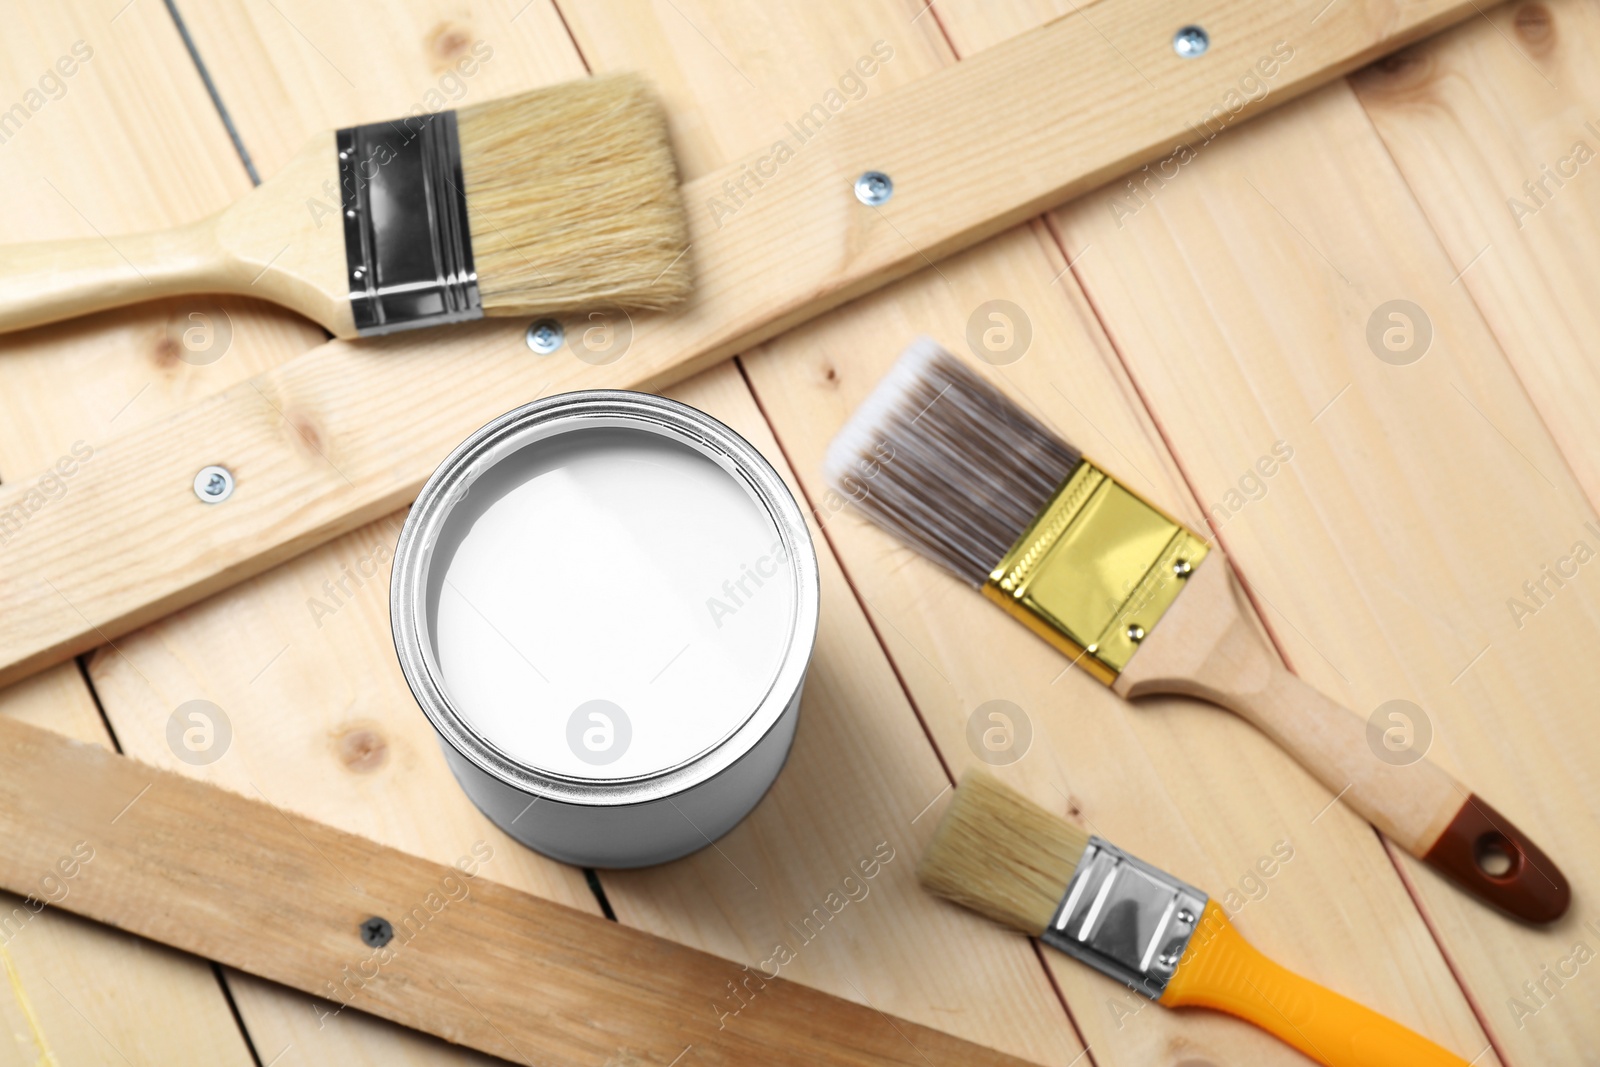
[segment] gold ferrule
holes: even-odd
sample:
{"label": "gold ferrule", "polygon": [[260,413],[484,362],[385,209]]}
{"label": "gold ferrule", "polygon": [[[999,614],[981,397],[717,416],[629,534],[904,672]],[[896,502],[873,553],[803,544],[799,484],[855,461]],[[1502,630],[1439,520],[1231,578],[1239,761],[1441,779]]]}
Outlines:
{"label": "gold ferrule", "polygon": [[1209,550],[1205,541],[1151,505],[1084,459],[989,576],[982,592],[1103,682],[1110,684],[1163,615]]}

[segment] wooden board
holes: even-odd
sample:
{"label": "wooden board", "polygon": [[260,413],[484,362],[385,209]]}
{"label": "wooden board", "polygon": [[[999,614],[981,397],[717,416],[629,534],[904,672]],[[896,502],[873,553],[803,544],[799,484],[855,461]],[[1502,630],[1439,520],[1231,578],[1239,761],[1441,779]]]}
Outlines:
{"label": "wooden board", "polygon": [[[1520,640],[1505,603],[1547,561],[1568,551],[1593,513],[1503,353],[1434,234],[1418,204],[1449,195],[1434,187],[1408,188],[1348,87],[1338,86],[1220,141],[1130,216],[1114,208],[1110,190],[1054,215],[1066,247],[1094,247],[1075,267],[1114,342],[1227,548],[1253,589],[1264,619],[1294,669],[1329,694],[1376,713],[1390,700],[1413,701],[1431,727],[1434,753],[1543,843],[1572,879],[1577,902],[1595,892],[1595,823],[1571,813],[1594,810],[1595,732],[1584,723],[1592,685],[1592,593],[1570,585],[1570,628]],[[1596,993],[1571,984],[1530,1018],[1513,1011],[1512,997],[1536,1006],[1523,987],[1585,937],[1583,905],[1552,929],[1533,930],[1491,915],[1412,860],[1395,858],[1497,1050],[1511,1063],[1579,1062],[1594,1040]],[[1367,340],[1373,313],[1393,298],[1427,307],[1434,331],[1430,353],[1408,366],[1384,361]],[[1294,444],[1295,457],[1247,504],[1240,478],[1277,439]],[[1500,40],[1499,28],[1480,21],[1461,34]]]}
{"label": "wooden board", "polygon": [[[701,1003],[728,982],[746,982],[745,967],[501,885],[482,877],[497,857],[494,849],[479,841],[448,865],[430,862],[236,794],[12,719],[0,721],[0,822],[10,846],[0,860],[0,885],[16,889],[57,871],[75,886],[61,906],[138,934],[249,970],[327,1000],[327,1016],[353,1008],[404,1022],[440,1037],[528,1064],[574,1067],[600,1062],[671,1063],[693,1049],[698,1062],[731,1066],[758,1058],[777,1067],[908,1067],[930,1056],[995,1067],[1027,1067],[1020,1060],[772,975],[744,987],[761,1008],[732,1026]],[[387,937],[374,944],[365,931],[375,917],[388,923]]]}
{"label": "wooden board", "polygon": [[[965,740],[968,718],[986,699],[1010,699],[1035,731],[1028,754],[1003,772],[1037,797],[1238,903],[1244,932],[1283,960],[1473,1057],[1487,1028],[1510,1063],[1583,1062],[1596,1000],[1580,978],[1543,1005],[1523,990],[1588,935],[1572,922],[1542,935],[1509,926],[1413,866],[1395,867],[1368,830],[1252,733],[1219,713],[1177,700],[1131,709],[1060,667],[1056,655],[829,503],[815,476],[821,445],[911,332],[929,329],[961,352],[971,311],[993,298],[1018,303],[1034,330],[1029,356],[993,372],[1113,471],[1192,522],[1210,521],[1253,583],[1264,620],[1295,669],[1335,696],[1372,703],[1398,695],[1421,702],[1456,768],[1551,846],[1583,894],[1592,842],[1581,827],[1556,836],[1537,804],[1592,811],[1583,723],[1572,721],[1594,606],[1579,581],[1473,662],[1452,663],[1464,627],[1491,629],[1507,595],[1565,546],[1570,463],[1585,487],[1581,408],[1559,389],[1582,364],[1577,344],[1517,345],[1539,323],[1588,321],[1574,285],[1519,314],[1520,292],[1470,285],[1484,266],[1451,224],[1486,218],[1492,200],[1464,203],[1446,175],[1492,117],[1510,131],[1531,110],[1559,126],[1566,98],[1534,90],[1499,107],[1472,84],[1511,85],[1517,42],[1565,89],[1574,83],[1588,9],[1555,6],[1556,45],[1534,48],[1539,18],[1491,16],[1423,52],[1420,82],[1396,72],[1356,82],[1410,189],[1383,163],[1346,92],[1293,104],[1269,136],[1225,135],[1166,185],[1137,174],[1147,200],[1090,199],[1042,229],[1019,231],[763,348],[744,367],[855,594],[907,692],[901,695],[864,629],[841,631],[821,712],[805,786],[775,796],[723,847],[767,889],[755,894],[720,856],[604,882],[621,917],[741,960],[760,952],[781,917],[766,908],[772,871],[800,912],[828,851],[803,840],[820,829],[850,835],[905,807],[900,793],[931,773],[912,757],[862,797],[878,749],[918,745],[913,707],[949,766],[980,758]],[[114,724],[178,768],[158,729],[177,694],[217,691],[248,710],[233,751],[264,786],[283,781],[290,803],[434,855],[449,836],[379,812],[433,773],[388,660],[380,579],[316,625],[309,605],[320,585],[368,556],[381,523],[156,627],[133,642],[165,692],[153,695],[130,662],[106,652],[92,666]],[[1050,15],[1070,15],[1111,54],[1126,43],[1117,28],[1069,5],[811,5],[803,12],[679,3],[648,13],[600,5],[563,12],[591,66],[643,66],[669,87],[681,150],[693,173],[713,168],[804,110],[854,57],[853,41],[883,26],[906,45],[879,75],[899,77],[981,49]],[[190,14],[235,60],[213,71],[271,138],[251,134],[261,159],[292,149],[303,113],[322,126],[368,99],[317,53],[351,36],[358,14],[251,4]],[[1074,965],[1051,961],[1092,1063],[1304,1062],[1228,1020],[1151,1011]],[[975,1009],[956,983],[929,1001],[917,963],[892,957],[897,932],[865,906],[837,930],[853,940],[807,944],[792,973],[850,997],[849,984],[943,1028]],[[318,1045],[299,1044],[317,1022],[310,1003],[270,985],[231,981],[262,1062],[392,1062],[395,1056],[430,1062],[446,1050],[347,1013]],[[545,4],[515,11],[394,3],[379,20],[388,53],[356,81],[384,80],[374,100],[436,82],[453,41],[556,16]],[[1363,301],[1341,291],[1378,284],[1446,313],[1429,360],[1373,380]],[[1442,355],[1471,369],[1453,378],[1505,436],[1552,480],[1532,494],[1448,406],[1462,394],[1405,388]],[[1589,232],[1580,185],[1531,222],[1561,220],[1518,265],[1563,280],[1551,263],[1584,263],[1570,235]],[[1469,289],[1567,454],[1556,453],[1509,373],[1479,363],[1485,330],[1453,290]],[[694,383],[683,398],[754,421],[749,398],[728,373]],[[987,928],[961,917],[955,927],[981,949],[983,976],[1020,977]],[[1255,501],[1240,479],[1278,439],[1297,450]],[[1481,531],[1507,524],[1502,508],[1463,510],[1489,482],[1512,485],[1514,521],[1481,552]],[[317,686],[331,672],[373,675],[378,695],[363,705]],[[518,79],[573,62],[518,48]],[[1256,865],[1286,839],[1295,857],[1264,878]],[[1368,372],[1342,394],[1320,376],[1342,367]],[[1357,398],[1355,431],[1325,429]],[[1537,167],[1545,140],[1506,149]],[[204,773],[239,785],[233,756]],[[1047,1062],[1069,1062],[1081,1047],[1069,1036]],[[93,393],[55,381],[59,404]],[[775,456],[760,421],[738,424]],[[916,897],[907,885],[868,904]],[[924,834],[942,800],[910,828]]]}
{"label": "wooden board", "polygon": [[1600,501],[1600,451],[1595,448],[1594,412],[1600,400],[1600,374],[1592,339],[1600,334],[1600,307],[1591,294],[1599,264],[1600,196],[1591,157],[1600,149],[1600,77],[1592,58],[1600,33],[1600,14],[1588,3],[1560,1],[1506,5],[1465,28],[1361,72],[1352,85],[1440,242],[1462,286],[1470,293],[1591,502]]}
{"label": "wooden board", "polygon": [[[1009,701],[1032,727],[1032,748],[1003,773],[1053,810],[1074,807],[1103,832],[1220,894],[1238,885],[1279,840],[1302,846],[1264,902],[1251,904],[1240,925],[1287,960],[1344,961],[1317,976],[1473,1056],[1486,1044],[1389,862],[1366,826],[1339,811],[1307,824],[1328,801],[1321,788],[1241,724],[1192,704],[1164,701],[1146,714],[1130,710],[1086,676],[1059,678],[1064,662],[988,604],[831,505],[819,476],[822,450],[835,430],[913,335],[929,331],[965,355],[968,322],[986,301],[1008,299],[1027,311],[1033,335],[1029,356],[1001,372],[1067,435],[1154,499],[1199,525],[1199,515],[1072,279],[1029,231],[994,241],[785,336],[744,360],[756,394],[846,570],[948,766],[958,770],[980,758],[967,739],[970,719],[990,700]],[[592,4],[568,17],[586,57],[599,68],[643,68],[666,87],[684,156],[714,167],[760,117],[778,127],[881,37],[892,44],[895,57],[877,77],[913,78],[950,59],[948,47],[930,18],[911,23],[902,4],[860,5],[803,16],[765,6],[678,5],[644,21],[624,5]],[[1109,982],[1068,961],[1054,960],[1053,974],[1096,1061],[1140,1063],[1194,1055],[1212,1062],[1298,1062],[1296,1055],[1231,1020],[1144,1010]],[[1241,749],[1256,782],[1233,782],[1223,768],[1186,768],[1185,752]],[[657,879],[644,874],[611,891],[620,915],[631,905],[658,913]],[[1351,913],[1351,899],[1363,901],[1353,926],[1386,931],[1352,958],[1348,928],[1309,920],[1320,914]],[[715,40],[728,62],[713,62],[680,37],[737,24],[740,34]],[[1326,833],[1339,843],[1330,853],[1310,854],[1304,839]],[[763,91],[730,87],[731,66],[745,71]],[[798,40],[816,54],[809,66],[796,62]],[[1388,963],[1404,945],[1403,970]]]}
{"label": "wooden board", "polygon": [[[11,241],[171,224],[198,207],[223,205],[249,187],[171,21],[158,6],[143,6],[110,23],[107,5],[45,6],[10,12],[0,58],[19,94],[53,71],[40,107],[0,145],[0,191],[13,209],[0,218],[0,238]],[[320,331],[249,301],[167,302],[0,340],[0,478],[8,484],[37,484],[36,473],[67,458],[70,467],[104,437],[160,416],[323,339]],[[37,913],[17,897],[0,896],[0,969],[7,971],[0,999],[0,1064],[118,1064],[201,1060],[247,1066],[252,1056],[211,965],[48,907]],[[76,663],[67,663],[0,693],[0,712],[106,747],[114,743]],[[38,895],[69,902],[76,880],[58,878]],[[169,122],[129,126],[133,114],[170,116]],[[48,486],[52,494],[73,491],[72,476]]]}
{"label": "wooden board", "polygon": [[[1276,92],[1249,99],[1238,94],[1239,70],[1254,71],[1282,36],[1300,29],[1299,12],[1240,3],[1218,8],[1212,23],[1218,44],[1196,63],[1175,55],[1168,28],[1190,17],[1180,0],[1097,0],[1095,17],[1121,27],[1124,43],[1108,49],[1063,19],[831,116],[815,140],[781,152],[774,146],[685,186],[697,280],[694,301],[669,315],[640,319],[625,357],[598,369],[583,360],[533,360],[522,340],[523,323],[475,324],[437,338],[412,335],[329,345],[102,448],[103,459],[81,477],[78,492],[32,517],[10,546],[18,570],[0,574],[0,597],[18,606],[0,644],[0,680],[10,680],[128,631],[407,503],[447,449],[514,399],[531,399],[548,389],[609,385],[658,388],[1099,184],[1133,164],[1162,154],[1227,101],[1226,123],[1239,120],[1475,10],[1469,0],[1414,0],[1395,10],[1355,3],[1336,6],[1300,47],[1301,64],[1281,69]],[[230,467],[241,486],[224,508],[199,507],[188,489],[196,471],[215,462]],[[873,168],[896,175],[903,192],[881,207],[867,208],[850,191],[856,177]],[[162,517],[108,551],[88,533],[137,508]],[[768,195],[721,201],[746,176],[747,165],[782,176]],[[23,495],[0,489],[0,515],[27,504]],[[425,416],[413,409],[417,395],[431,398]]]}
{"label": "wooden board", "polygon": [[[778,938],[796,942],[796,958],[782,973],[817,987],[1047,1063],[1068,1064],[1082,1051],[1030,947],[928,898],[914,885],[912,860],[934,820],[917,816],[949,783],[836,566],[823,554],[825,624],[789,768],[761,808],[716,849],[672,867],[656,888],[657,909],[622,908],[622,920],[755,966],[771,957]],[[257,785],[277,803],[440,861],[485,832],[483,820],[452,781],[394,665],[387,623],[387,560],[379,549],[394,542],[395,519],[386,519],[118,643],[121,653],[96,655],[90,670],[131,754],[253,794]],[[193,770],[172,756],[163,737],[165,719],[174,703],[202,693],[224,708],[235,726],[234,749],[210,767]],[[715,414],[749,436],[783,470],[783,461],[736,370],[723,366],[673,394]],[[898,857],[872,882],[869,895],[823,937],[804,943],[786,927],[805,922],[814,908],[881,841]],[[270,87],[276,56],[259,52],[248,65],[238,55],[218,77],[225,98],[246,101],[234,116],[247,144],[284,117],[282,100],[248,90],[251,77]],[[318,1029],[311,1011],[268,1016],[241,996],[241,1009],[253,1033],[267,1023],[284,1028],[261,1045],[319,1049],[336,1026]],[[496,879],[549,896],[576,873],[508,845],[499,854],[522,867],[488,873]],[[396,41],[426,42],[442,10],[416,12]],[[383,751],[374,768],[347,764],[345,738],[366,734],[360,752]],[[364,561],[379,573],[330,597],[321,584],[362,570]],[[400,51],[391,62],[427,78],[429,52]],[[497,29],[456,19],[450,31],[472,41]],[[227,33],[198,14],[192,28],[200,44]],[[952,1007],[987,996],[996,1002],[983,1013],[953,1013]],[[311,111],[307,127],[349,118]],[[324,108],[329,95],[313,87],[305,106]],[[496,52],[495,63],[523,63],[519,53]],[[292,11],[298,23],[320,40],[317,24]]]}

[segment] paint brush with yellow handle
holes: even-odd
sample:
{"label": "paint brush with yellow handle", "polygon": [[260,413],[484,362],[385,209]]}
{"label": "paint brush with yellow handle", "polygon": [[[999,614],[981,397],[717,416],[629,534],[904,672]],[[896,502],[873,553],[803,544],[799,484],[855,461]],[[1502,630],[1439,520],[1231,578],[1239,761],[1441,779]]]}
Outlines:
{"label": "paint brush with yellow handle", "polygon": [[1237,932],[1220,906],[1199,890],[1034,804],[982,771],[966,774],[918,866],[918,880],[929,890],[1033,937],[1169,1008],[1204,1007],[1232,1014],[1275,1036],[1326,1067],[1466,1067],[1467,1061],[1387,1018],[1287,970],[1258,953]]}
{"label": "paint brush with yellow handle", "polygon": [[1427,757],[1401,766],[1376,758],[1367,742],[1367,721],[1311,688],[1287,670],[1255,626],[1227,559],[1207,542],[1135,495],[934,342],[924,338],[912,345],[831,444],[825,463],[828,482],[878,525],[980,590],[1122,697],[1180,693],[1236,711],[1288,752],[1337,796],[1407,851],[1437,868],[1471,893],[1521,919],[1541,923],[1559,919],[1571,902],[1568,882],[1552,860],[1508,820]]}

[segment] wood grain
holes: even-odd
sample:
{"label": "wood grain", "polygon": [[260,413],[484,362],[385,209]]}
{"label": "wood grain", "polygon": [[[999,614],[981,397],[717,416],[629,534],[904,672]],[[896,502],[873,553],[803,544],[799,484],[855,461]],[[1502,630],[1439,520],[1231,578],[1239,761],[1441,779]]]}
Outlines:
{"label": "wood grain", "polygon": [[[1195,526],[1202,516],[1065,265],[1030,229],[1008,234],[770,343],[741,359],[816,517],[948,766],[1018,757],[1000,772],[1053,810],[1064,811],[1226,899],[1250,937],[1339,991],[1381,1007],[1434,1038],[1476,1053],[1484,1043],[1464,1000],[1371,830],[1337,808],[1308,825],[1330,797],[1247,726],[1192,702],[1160,699],[1133,709],[1090,678],[1074,676],[1057,654],[966,589],[862,524],[821,482],[819,467],[826,442],[913,335],[929,331],[963,354],[969,319],[990,300],[1008,299],[1025,311],[1033,337],[1024,359],[994,370],[1024,401],[1138,490]],[[922,5],[739,6],[678,3],[644,18],[624,5],[586,5],[569,16],[584,53],[598,69],[644,68],[664,87],[676,124],[680,156],[708,167],[804,110],[880,35],[897,49],[877,78],[914,78],[950,57],[933,16],[913,20]],[[1200,1014],[1141,1011],[1138,999],[1072,961],[1046,954],[1095,1062],[1105,1064],[1302,1063],[1300,1057],[1244,1025]],[[605,878],[618,913],[689,925],[659,893],[665,880],[648,875]],[[977,737],[997,724],[988,714],[1010,715],[1021,751],[988,752]],[[724,901],[734,894],[708,861],[705,881]],[[992,1011],[997,997],[985,996],[961,1010]],[[1271,859],[1271,848],[1281,843],[1294,858],[1286,865]],[[942,797],[920,818],[919,827],[938,816]],[[984,5],[980,18],[1012,10]]]}
{"label": "wood grain", "polygon": [[1600,147],[1600,76],[1592,59],[1600,34],[1600,14],[1590,3],[1554,0],[1547,3],[1510,3],[1425,47],[1411,49],[1360,72],[1351,83],[1455,270],[1501,346],[1591,502],[1600,502],[1600,450],[1595,447],[1594,412],[1600,400],[1600,368],[1593,355],[1600,317],[1591,282],[1600,268],[1600,176],[1590,164]]}
{"label": "wood grain", "polygon": [[[0,862],[0,886],[23,887],[56,869],[62,849],[89,855],[61,907],[327,998],[327,1012],[349,1007],[394,1019],[453,1041],[529,1064],[673,1063],[691,1049],[702,1063],[908,1065],[934,1061],[1020,1066],[1025,1062],[774,976],[764,980],[727,961],[494,883],[478,875],[493,849],[473,848],[451,866],[432,863],[244,797],[8,718],[0,720],[0,823],[10,844]],[[731,1025],[710,1006],[730,980],[751,999]],[[375,915],[390,921],[392,937],[376,947],[363,940],[359,929]]]}
{"label": "wood grain", "polygon": [[[772,147],[686,185],[698,295],[686,311],[638,321],[627,357],[600,369],[572,360],[555,369],[529,357],[517,326],[473,325],[433,337],[330,344],[149,428],[108,442],[74,494],[32,516],[7,547],[16,568],[0,576],[0,601],[11,606],[12,625],[0,641],[0,683],[92,647],[395,509],[410,498],[449,447],[487,419],[548,389],[612,385],[658,388],[1022,220],[1171,148],[1222,105],[1236,122],[1476,10],[1468,0],[1418,0],[1395,7],[1361,2],[1333,6],[1265,97],[1239,96],[1240,71],[1253,71],[1279,40],[1302,29],[1302,12],[1239,3],[1216,10],[1215,45],[1198,63],[1174,55],[1169,34],[1192,14],[1176,0],[1098,0],[1094,14],[1126,39],[1110,50],[1068,18],[1043,27],[838,114],[781,163]],[[199,510],[187,487],[197,469],[218,461],[233,469],[241,487],[227,507]],[[855,176],[874,168],[892,173],[902,192],[881,208],[866,208],[850,192]],[[768,194],[741,196],[731,217],[719,204],[752,165],[781,176]],[[92,533],[133,512],[154,516],[111,547]],[[27,507],[24,493],[0,490],[0,515]],[[429,396],[429,411],[419,416],[411,399]]]}
{"label": "wood grain", "polygon": [[[9,9],[0,57],[12,85],[37,86],[42,72],[52,70],[62,91],[16,129],[14,115],[0,152],[0,193],[12,209],[0,217],[0,240],[27,240],[72,233],[94,239],[95,228],[162,226],[197,208],[222,205],[248,187],[219,125],[206,124],[205,92],[160,7],[134,10],[109,25],[110,11],[82,4]],[[191,402],[212,383],[248,376],[272,365],[274,352],[299,351],[323,335],[249,301],[163,302],[54,329],[0,339],[0,477],[11,485],[73,453],[74,445]],[[207,1062],[245,1067],[254,1061],[210,964],[47,906],[41,911],[6,893],[0,901],[0,1030],[0,1063],[21,1065]],[[114,743],[77,665],[69,662],[0,693],[0,714],[67,733],[82,743],[110,746]],[[69,899],[79,880],[56,873],[49,885],[31,881],[25,888],[40,900]],[[130,137],[123,107],[171,118]]]}
{"label": "wood grain", "polygon": [[[794,750],[782,778],[756,812],[714,849],[649,875],[652,888],[614,899],[622,921],[755,967],[771,959],[780,940],[795,953],[782,967],[784,977],[1041,1062],[1066,1065],[1083,1051],[1029,945],[929,899],[914,883],[914,857],[935,819],[921,814],[948,782],[873,635],[831,558],[823,552],[825,616]],[[257,786],[276,804],[439,862],[449,862],[475,839],[495,843],[498,857],[485,877],[594,910],[580,873],[511,845],[466,800],[438,757],[436,743],[395,668],[388,627],[387,564],[399,517],[388,517],[129,637],[91,661],[91,673],[130,754],[258,798]],[[240,1011],[262,1050],[292,1047],[284,1062],[381,1062],[398,1043],[418,1058],[434,1054],[425,1045],[341,1020],[321,1025],[303,996],[233,980]],[[273,94],[273,70],[295,66],[295,56],[236,51],[217,71],[224,98],[244,101],[234,115],[245,141],[270,156],[272,135],[298,141],[303,131],[285,128],[285,105],[303,109],[307,127],[350,121],[357,108],[384,108],[345,88],[346,113],[326,113],[337,90],[279,101]],[[406,70],[418,86],[435,79],[436,39],[498,42],[505,29],[485,10],[470,20],[447,5],[415,5],[385,23],[392,83]],[[163,732],[172,707],[200,696],[218,703],[234,724],[233,747],[212,765],[196,769],[173,757]],[[739,429],[784,470],[784,461],[735,369],[726,365],[673,391]],[[896,856],[819,935],[815,911],[880,843]],[[480,75],[505,78],[518,65],[527,78],[564,78],[544,38],[542,53],[498,48]],[[191,28],[204,52],[228,37],[212,21],[237,18],[236,8],[195,14]],[[340,26],[343,8],[317,17],[290,6],[288,13],[317,41]],[[739,1002],[725,986],[706,1001],[734,1011]],[[623,892],[606,873],[608,892]],[[982,997],[985,1011],[965,1010]]]}
{"label": "wood grain", "polygon": [[[95,858],[73,848],[79,840],[45,843],[42,852],[61,846],[27,877],[8,883],[16,892],[0,892],[0,1019],[11,1039],[0,1045],[0,1062],[8,1065],[166,1063],[200,1059],[213,1064],[247,1067],[253,1060],[216,979],[206,962],[77,917],[67,907],[93,871]],[[75,664],[43,673],[0,694],[0,718],[67,733],[75,744],[108,748],[111,739]]]}
{"label": "wood grain", "polygon": [[[1559,998],[1534,1005],[1521,985],[1572,950],[1597,883],[1595,823],[1572,814],[1595,809],[1596,736],[1585,715],[1595,679],[1593,594],[1580,582],[1560,590],[1561,626],[1518,629],[1506,602],[1589,532],[1594,513],[1508,361],[1418,206],[1434,190],[1408,188],[1348,87],[1340,85],[1228,137],[1160,189],[1131,218],[1114,210],[1112,190],[1055,215],[1067,247],[1095,246],[1076,269],[1172,445],[1289,663],[1311,685],[1389,726],[1412,722],[1414,742],[1503,810],[1562,865],[1578,902],[1566,922],[1538,931],[1499,919],[1405,856],[1397,862],[1496,1046],[1510,1063],[1579,1062],[1595,1041],[1597,987],[1567,984]],[[1433,338],[1423,358],[1401,363],[1367,332],[1385,304],[1400,298],[1427,310]],[[1259,457],[1280,439],[1294,446],[1294,459],[1269,479],[1251,471]]]}
{"label": "wood grain", "polygon": [[0,282],[0,331],[15,331],[165,297],[223,293],[270,301],[295,310],[340,337],[355,337],[342,231],[336,210],[329,216],[307,210],[307,204],[337,188],[339,170],[333,138],[315,138],[270,181],[255,188],[214,215],[170,229],[6,246]]}
{"label": "wood grain", "polygon": [[1364,718],[1315,691],[1286,670],[1275,650],[1263,639],[1227,559],[1219,553],[1200,568],[1112,685],[1114,693],[1132,699],[1155,694],[1189,695],[1232,710],[1268,736],[1344,802],[1392,841],[1420,859],[1434,846],[1469,794],[1452,777],[1425,756],[1402,767],[1373,758]]}

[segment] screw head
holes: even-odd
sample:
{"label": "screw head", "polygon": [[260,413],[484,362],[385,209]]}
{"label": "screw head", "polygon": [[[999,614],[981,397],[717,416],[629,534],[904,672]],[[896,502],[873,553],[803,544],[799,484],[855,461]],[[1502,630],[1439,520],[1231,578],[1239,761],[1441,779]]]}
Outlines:
{"label": "screw head", "polygon": [[1126,630],[1126,636],[1133,642],[1137,644],[1143,640],[1146,635],[1145,629],[1141,626],[1137,624],[1130,624]]}
{"label": "screw head", "polygon": [[869,206],[881,205],[892,197],[894,186],[893,181],[888,175],[878,171],[868,171],[859,176],[854,182],[854,192],[860,202]]}
{"label": "screw head", "polygon": [[1164,968],[1170,969],[1176,966],[1179,960],[1179,955],[1170,952],[1161,954],[1156,961]]}
{"label": "screw head", "polygon": [[392,925],[388,920],[374,915],[360,924],[359,931],[362,940],[369,946],[375,948],[381,948],[392,940],[394,933]]}
{"label": "screw head", "polygon": [[1183,908],[1178,911],[1177,916],[1178,921],[1185,925],[1192,924],[1195,920],[1195,915],[1189,908]]}
{"label": "screw head", "polygon": [[235,487],[234,478],[229,470],[221,466],[211,465],[203,468],[196,474],[193,483],[194,492],[201,501],[210,504],[221,503],[231,496]]}
{"label": "screw head", "polygon": [[1172,569],[1176,577],[1180,578],[1187,578],[1192,572],[1193,568],[1191,563],[1185,559],[1178,559],[1174,561]]}
{"label": "screw head", "polygon": [[534,352],[543,355],[549,355],[559,350],[564,341],[564,330],[560,323],[553,319],[542,319],[534,322],[528,327],[525,337],[527,345]]}
{"label": "screw head", "polygon": [[1172,42],[1173,49],[1182,58],[1197,58],[1209,49],[1209,34],[1199,25],[1188,25],[1177,31]]}

